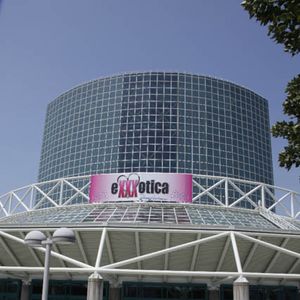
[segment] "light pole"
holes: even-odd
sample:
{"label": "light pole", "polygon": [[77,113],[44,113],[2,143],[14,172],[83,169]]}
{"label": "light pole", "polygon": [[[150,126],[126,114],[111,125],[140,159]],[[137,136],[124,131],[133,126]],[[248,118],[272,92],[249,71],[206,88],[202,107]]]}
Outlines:
{"label": "light pole", "polygon": [[42,300],[47,300],[48,298],[49,275],[50,257],[51,250],[52,244],[56,243],[63,244],[71,244],[75,242],[75,237],[74,233],[71,229],[65,228],[58,228],[53,234],[52,238],[47,238],[43,232],[34,230],[30,232],[25,236],[24,240],[27,245],[34,248],[39,247],[45,245],[46,250],[45,255],[44,272],[43,277]]}

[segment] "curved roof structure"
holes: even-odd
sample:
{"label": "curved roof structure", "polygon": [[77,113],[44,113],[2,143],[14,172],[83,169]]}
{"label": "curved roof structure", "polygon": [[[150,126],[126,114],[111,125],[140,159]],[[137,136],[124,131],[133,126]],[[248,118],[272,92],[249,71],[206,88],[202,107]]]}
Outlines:
{"label": "curved roof structure", "polygon": [[[51,236],[54,230],[63,226],[74,230],[76,238],[76,245],[54,245],[51,254],[51,279],[62,279],[71,274],[72,278],[86,280],[88,275],[98,272],[104,279],[122,281],[134,280],[157,281],[166,280],[200,282],[213,286],[222,283],[230,283],[242,275],[257,284],[257,280],[262,284],[297,284],[300,278],[300,250],[299,194],[269,185],[219,177],[205,177],[210,184],[202,187],[194,174],[193,182],[201,191],[194,195],[194,203],[126,202],[113,202],[88,204],[89,177],[64,178],[44,183],[33,184],[10,192],[0,197],[0,210],[2,214],[0,221],[0,277],[29,278],[41,278],[43,270],[43,258],[44,248],[33,249],[24,244],[24,236],[33,229],[43,231],[47,236]],[[240,193],[236,198],[217,198],[215,195],[228,195],[228,187]],[[264,201],[265,194],[272,195],[273,206],[267,207]],[[252,201],[251,193],[261,194],[261,200],[259,205]],[[209,197],[214,205],[201,204],[202,196]],[[238,207],[242,201],[246,201],[248,208]],[[275,212],[285,212],[287,216],[280,215]],[[214,194],[214,188],[218,188],[219,194]],[[45,200],[51,206],[45,209]]]}
{"label": "curved roof structure", "polygon": [[[259,280],[263,284],[296,284],[300,277],[300,235],[298,230],[283,230],[265,218],[257,211],[247,211],[243,209],[215,209],[197,205],[193,208],[198,212],[202,210],[203,216],[223,213],[228,222],[236,210],[237,215],[234,219],[240,221],[247,216],[252,218],[253,226],[245,224],[228,225],[196,224],[197,218],[186,219],[186,223],[172,224],[151,221],[151,213],[146,214],[142,217],[149,220],[142,222],[113,221],[115,213],[109,212],[111,221],[77,223],[73,217],[82,213],[88,215],[97,210],[112,208],[112,205],[81,205],[64,208],[51,208],[39,211],[22,213],[2,219],[0,227],[0,257],[5,258],[0,260],[0,276],[26,279],[31,278],[41,278],[43,270],[43,256],[44,248],[33,249],[24,244],[24,236],[33,229],[43,231],[47,236],[51,236],[55,229],[65,225],[74,230],[76,238],[76,245],[54,245],[52,252],[51,265],[51,279],[63,279],[68,274],[72,274],[72,278],[84,280],[92,273],[97,272],[106,280],[111,280],[111,276],[117,276],[118,281],[138,280],[142,276],[145,281],[172,280],[183,282],[188,278],[193,282],[199,282],[215,285],[221,282],[230,283],[240,276],[245,276],[250,282]],[[177,216],[189,214],[188,208],[184,207],[179,208],[162,203],[161,208],[173,208]],[[133,208],[143,210],[154,206],[148,205],[127,205],[128,209]],[[21,220],[25,221],[22,226],[11,221]],[[46,219],[46,211],[53,219]],[[41,221],[44,215],[45,222]]]}
{"label": "curved roof structure", "polygon": [[28,225],[53,226],[84,226],[117,224],[121,226],[128,225],[157,227],[174,226],[196,228],[211,226],[218,228],[228,229],[237,228],[249,230],[287,230],[300,231],[300,222],[294,221],[290,221],[285,218],[272,214],[273,218],[275,217],[285,225],[280,227],[274,220],[261,212],[261,210],[251,210],[247,209],[222,207],[210,205],[167,203],[128,203],[115,203],[93,204],[76,205],[43,209],[18,214],[0,219],[0,225],[17,225],[21,224],[24,226]]}

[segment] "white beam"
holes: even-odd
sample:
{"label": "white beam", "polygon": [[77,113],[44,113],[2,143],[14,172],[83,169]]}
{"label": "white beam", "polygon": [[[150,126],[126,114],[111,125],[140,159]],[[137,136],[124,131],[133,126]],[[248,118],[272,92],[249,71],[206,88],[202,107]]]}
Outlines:
{"label": "white beam", "polygon": [[[199,271],[181,271],[159,270],[118,269],[106,269],[102,267],[96,269],[86,268],[50,268],[50,273],[62,273],[69,272],[81,274],[90,274],[94,271],[103,274],[128,275],[137,275],[160,276],[195,277],[213,278],[216,277],[230,277],[235,278],[240,275],[238,272],[221,272]],[[271,273],[245,272],[241,275],[249,278],[258,279],[258,278],[273,279],[300,280],[300,274]],[[39,273],[43,273],[44,269],[43,267],[31,267],[9,266],[0,266],[0,272],[18,272]]]}
{"label": "white beam", "polygon": [[[197,260],[197,258],[199,250],[199,244],[195,245],[194,248],[191,262],[190,267],[190,271],[194,271]],[[201,233],[198,233],[196,237],[196,240],[200,240],[201,238]]]}
{"label": "white beam", "polygon": [[[245,194],[243,191],[243,196],[242,196],[231,204],[230,203],[229,207],[233,207],[243,200],[244,199],[246,198],[248,202],[252,204],[253,205],[255,206],[253,207],[257,207],[256,203],[251,200],[248,196],[255,192],[257,190],[261,188],[261,186],[259,185],[252,189],[248,192]],[[234,184],[233,184],[238,191],[240,189]],[[232,186],[232,181],[231,184]]]}
{"label": "white beam", "polygon": [[[24,267],[18,266],[20,267],[12,266],[0,266],[0,272],[4,271],[9,272],[19,272],[38,273],[43,273],[44,271],[44,267]],[[91,274],[94,270],[95,269],[87,268],[71,268],[65,267],[67,268],[57,267],[53,267],[55,268],[50,268],[50,272],[53,273],[64,273],[69,272],[78,273]]]}
{"label": "white beam", "polygon": [[230,233],[228,232],[224,232],[219,234],[210,236],[206,238],[199,240],[190,242],[175,246],[171,247],[170,248],[157,251],[129,259],[125,260],[109,265],[104,266],[103,268],[114,268],[122,266],[140,261],[147,259],[149,259],[160,255],[172,252],[190,247],[194,246],[198,244],[206,243],[210,241],[216,240],[228,235]]}
{"label": "white beam", "polygon": [[[190,233],[213,234],[217,234],[230,231],[228,229],[218,230],[213,230],[205,228],[198,227],[194,229],[188,229],[182,228],[178,229],[171,229],[167,227],[165,228],[150,228],[136,227],[132,228],[128,227],[123,227],[108,227],[110,231],[122,231],[129,232],[134,231],[143,232],[162,233],[166,233],[166,232],[183,234]],[[287,237],[295,239],[300,239],[300,235],[296,233],[278,232],[270,233],[272,232],[255,232],[254,230],[248,231],[238,231],[241,233],[245,234],[249,236],[270,237],[283,238],[287,238]],[[95,231],[99,231],[99,227],[97,228],[84,228],[80,229],[76,227],[71,228],[76,231],[76,230]],[[54,228],[54,230],[56,229],[58,228]]]}
{"label": "white beam", "polygon": [[1,203],[0,201],[0,207],[3,212],[5,216],[9,216],[9,214],[7,210],[5,208],[3,203],[2,202],[2,196],[0,199]]}
{"label": "white beam", "polygon": [[[38,256],[32,247],[28,247],[28,249],[33,257],[38,266],[42,267],[43,265],[43,264]],[[22,232],[20,232],[20,234],[23,240],[25,238],[25,234]]]}
{"label": "white beam", "polygon": [[[170,233],[167,232],[165,235],[165,249],[169,248],[170,240]],[[166,253],[165,256],[164,266],[164,270],[167,270],[168,268],[168,263],[169,253]]]}
{"label": "white beam", "polygon": [[[190,271],[194,271],[196,265],[199,249],[199,245],[197,245],[195,246],[194,247],[193,253],[190,266]],[[196,237],[196,240],[200,240],[201,238],[201,233],[198,233]],[[191,277],[187,280],[190,282],[192,281],[192,277]]]}
{"label": "white beam", "polygon": [[[109,269],[101,268],[97,270],[100,274],[108,274],[131,275],[138,275],[138,274],[150,276],[161,276],[165,275],[168,276],[187,277],[191,276],[196,277],[206,277],[210,278],[217,277],[229,277],[227,276],[237,277],[241,275],[240,273],[236,272],[221,272],[199,271],[181,271],[159,270],[155,270],[121,269]],[[249,278],[256,278],[277,279],[284,278],[288,280],[300,280],[300,274],[271,273],[243,272],[242,276]]]}
{"label": "white beam", "polygon": [[292,273],[296,268],[299,264],[300,263],[300,259],[296,259],[296,260],[288,271],[288,273]]}
{"label": "white beam", "polygon": [[300,258],[300,254],[296,252],[286,249],[276,245],[253,238],[244,234],[243,234],[236,232],[235,234],[238,236],[247,240],[249,240],[264,246],[268,248],[270,248],[276,250],[285,254],[299,258]]}
{"label": "white beam", "polygon": [[[246,257],[246,259],[243,265],[243,270],[246,270],[253,257],[258,246],[258,244],[256,243],[254,243],[251,248]],[[262,238],[260,237],[256,238],[259,240]]]}
{"label": "white beam", "polygon": [[[106,247],[108,254],[110,264],[114,263],[115,260],[114,257],[112,250],[112,248],[110,240],[109,231],[106,232],[106,237],[105,241]],[[112,280],[116,282],[117,282],[118,278],[118,276],[116,275],[114,275]]]}
{"label": "white beam", "polygon": [[83,259],[86,264],[90,264],[84,248],[82,240],[80,233],[81,232],[76,231],[75,234],[76,241],[78,245],[79,249]]}
{"label": "white beam", "polygon": [[[52,247],[57,253],[61,254],[61,253],[58,247],[54,242],[52,245]],[[67,266],[63,260],[59,259],[58,258],[59,262],[63,268],[67,268]],[[51,239],[51,235],[49,231],[47,231],[46,234],[49,239]],[[68,272],[66,272],[66,276],[70,278],[72,278],[71,274]]]}
{"label": "white beam", "polygon": [[242,274],[242,269],[239,253],[235,237],[235,233],[233,232],[231,232],[230,235],[231,242],[234,254],[235,261],[238,273]]}
{"label": "white beam", "polygon": [[[139,232],[136,232],[134,233],[135,237],[135,241],[136,251],[136,255],[139,256],[141,255],[140,246]],[[138,269],[142,269],[142,265],[141,261],[139,261],[137,262],[138,268]],[[139,279],[141,279],[141,277],[139,274]]]}
{"label": "white beam", "polygon": [[[18,278],[16,279],[27,280],[28,278],[28,274],[26,273],[23,274],[25,275],[22,275],[18,273],[14,273],[6,271],[2,271],[0,274],[5,277]],[[0,262],[0,266],[4,266],[2,262]]]}
{"label": "white beam", "polygon": [[65,179],[62,181],[77,192],[71,196],[64,204],[63,202],[63,206],[69,205],[67,204],[69,203],[78,195],[80,195],[87,200],[89,200],[89,197],[85,194],[83,192],[89,185],[89,183],[88,183],[79,189],[77,188],[72,184],[66,180]]}
{"label": "white beam", "polygon": [[281,197],[281,198],[274,202],[271,206],[266,209],[270,211],[274,208],[274,207],[281,203],[285,198],[291,194],[291,193],[289,190],[288,193],[287,193]]}
{"label": "white beam", "polygon": [[[14,253],[3,238],[4,237],[0,237],[0,243],[4,249],[8,254],[8,255],[12,260],[16,266],[21,266],[21,263],[20,262]],[[28,276],[28,274],[29,273],[25,272],[25,275]]]}
{"label": "white beam", "polygon": [[207,194],[208,196],[214,200],[214,201],[222,206],[225,206],[223,202],[218,199],[212,194],[209,192],[214,189],[220,185],[224,182],[225,182],[225,178],[224,178],[220,180],[213,185],[208,188],[205,188],[196,181],[194,179],[193,181],[199,188],[203,190],[203,191],[196,196],[192,199],[194,201],[198,199]]}
{"label": "white beam", "polygon": [[100,266],[103,253],[104,246],[106,238],[106,234],[107,230],[105,226],[102,231],[101,237],[100,239],[98,251],[96,260],[95,264],[95,268],[99,268]]}
{"label": "white beam", "polygon": [[8,245],[5,240],[1,237],[0,238],[0,243],[9,256],[16,266],[21,266],[21,263],[20,262],[12,250]]}
{"label": "white beam", "polygon": [[[59,180],[49,191],[47,191],[46,195],[48,196],[59,186],[60,182]],[[42,203],[45,198],[45,196],[44,196],[35,204],[39,204]],[[39,207],[35,205],[34,207]]]}
{"label": "white beam", "polygon": [[[296,259],[290,268],[287,272],[289,274],[293,272],[294,272],[294,271],[299,264],[300,263],[300,259],[298,259],[300,258]],[[282,279],[280,282],[280,284],[284,284],[284,283],[286,280],[287,279]]]}
{"label": "white beam", "polygon": [[[281,253],[277,251],[268,264],[264,271],[264,273],[268,273],[274,265],[275,263],[278,259]],[[289,238],[285,239],[284,239],[280,245],[280,247],[285,247],[289,240]],[[259,279],[258,282],[259,284],[261,281],[261,279]],[[281,280],[280,283],[281,284],[283,280]]]}
{"label": "white beam", "polygon": [[[97,270],[100,274],[109,274],[130,275],[139,275],[150,276],[165,276],[186,277],[221,277],[232,276],[236,277],[240,274],[236,272],[221,272],[199,271],[182,271],[160,270],[149,270],[127,269],[109,269],[101,268]],[[300,274],[299,277],[300,279]]]}
{"label": "white beam", "polygon": [[[264,271],[264,273],[269,273],[269,272],[272,268],[279,257],[281,253],[278,251],[277,251],[268,264],[268,265]],[[284,239],[280,245],[280,247],[284,248],[287,244],[289,240],[288,238],[286,239]]]}
{"label": "white beam", "polygon": [[[70,263],[76,266],[82,267],[85,268],[91,268],[93,267],[89,265],[81,262],[81,261],[76,260],[69,257],[53,251],[51,251],[51,256],[52,256]],[[45,252],[45,249],[43,248],[36,248],[40,251]]]}
{"label": "white beam", "polygon": [[[21,200],[18,195],[13,192],[12,191],[12,195],[16,198],[18,202],[17,204],[14,208],[10,213],[13,214],[13,212],[21,205],[26,209],[24,210],[28,211],[30,210],[24,202],[23,204],[23,199],[24,195]],[[28,192],[27,190],[26,194]]]}
{"label": "white beam", "polygon": [[[51,251],[51,255],[55,257],[63,260],[70,263],[80,267],[87,268],[92,268],[92,266],[88,265],[76,260],[64,255],[58,253],[53,251]],[[13,240],[21,244],[25,245],[25,244],[24,240],[0,230],[0,236]],[[46,252],[45,248],[41,247],[36,248],[37,251]]]}
{"label": "white beam", "polygon": [[[169,248],[170,242],[170,233],[167,232],[165,235],[165,249]],[[166,253],[165,255],[164,266],[164,270],[167,270],[168,269],[169,261],[169,253]],[[167,276],[164,276],[164,281],[167,281]]]}
{"label": "white beam", "polygon": [[42,201],[43,200],[47,199],[48,201],[54,205],[54,207],[56,207],[59,205],[45,193],[37,186],[34,186],[35,189],[45,197],[43,198],[35,204],[34,208],[32,209],[35,209]]}
{"label": "white beam", "polygon": [[[194,229],[178,228],[179,226],[175,229],[171,229],[168,227],[154,227],[150,228],[144,227],[139,223],[139,227],[127,227],[127,225],[118,227],[111,227],[104,225],[112,232],[116,231],[123,232],[146,232],[157,233],[155,232],[163,233],[167,232],[185,234],[189,233],[196,234],[194,233],[211,234],[217,234],[230,231],[227,228],[216,230],[205,227],[198,226]],[[262,237],[288,238],[296,239],[300,239],[300,235],[296,233],[291,233],[291,231],[279,231],[274,230],[273,232],[261,232],[253,230],[249,231],[239,231],[240,233],[245,234],[249,236]],[[101,231],[103,227],[98,226],[93,227],[89,227],[81,226],[82,227],[75,226],[73,227],[69,226],[69,228],[75,231],[95,232]],[[47,231],[47,230],[54,231],[60,227],[60,223],[56,226],[52,227],[35,227],[34,230]],[[0,231],[5,232],[14,232],[18,231],[18,228],[0,228]],[[31,228],[22,228],[22,232],[29,232],[34,228],[30,227]],[[230,230],[233,230],[231,226]]]}
{"label": "white beam", "polygon": [[108,230],[106,233],[106,242],[105,240],[106,245],[109,258],[109,260],[111,264],[114,263],[115,259],[114,261],[114,258],[111,245],[109,234]]}
{"label": "white beam", "polygon": [[[289,273],[293,273],[299,264],[300,262],[300,258],[297,258],[291,266],[287,272],[287,273],[291,274]],[[285,279],[284,279],[280,281],[280,284],[283,284],[285,281]]]}
{"label": "white beam", "polygon": [[220,271],[221,268],[225,259],[229,247],[231,242],[231,238],[229,237],[227,237],[227,238],[224,245],[221,255],[216,268],[216,272]]}
{"label": "white beam", "polygon": [[[157,270],[143,270],[133,269],[135,270],[129,269],[105,269],[102,267],[94,269],[88,268],[61,268],[54,267],[49,269],[51,273],[62,273],[69,272],[81,274],[90,274],[94,271],[103,274],[115,274],[130,275],[135,274],[164,276],[162,275],[175,276],[189,276],[206,277],[215,276],[217,277],[236,276],[240,275],[236,272],[208,272],[204,271],[202,272],[196,271],[190,272],[192,271],[179,271]],[[39,273],[43,273],[44,269],[43,267],[29,267],[7,266],[0,266],[0,272],[4,271],[13,272],[20,272]],[[300,278],[299,274],[297,278]],[[289,274],[292,276],[294,274]]]}
{"label": "white beam", "polygon": [[[249,196],[253,191],[254,190],[249,191],[246,195],[245,192],[240,189],[232,180],[229,180],[230,185],[238,192],[242,195],[245,195],[241,197],[244,198],[246,198],[249,203],[255,208],[257,207],[257,205],[254,201],[249,198]],[[236,205],[238,200],[238,202],[239,202],[243,199],[240,198],[234,202]],[[259,184],[258,188],[262,187],[261,186],[261,184]],[[231,206],[230,204],[229,206]]]}

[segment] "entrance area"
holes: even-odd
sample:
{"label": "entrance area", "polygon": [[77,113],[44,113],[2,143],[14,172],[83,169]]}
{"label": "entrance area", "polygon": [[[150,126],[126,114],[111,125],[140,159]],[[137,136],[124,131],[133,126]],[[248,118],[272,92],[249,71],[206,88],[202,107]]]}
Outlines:
{"label": "entrance area", "polygon": [[[210,292],[206,284],[169,283],[133,282],[123,282],[121,288],[117,288],[117,292],[118,296],[114,295],[112,299],[129,300],[210,300]],[[51,280],[49,283],[49,300],[86,300],[87,294],[87,281],[73,281]],[[293,286],[277,286],[255,285],[250,285],[250,300],[298,300],[300,299],[297,287]],[[19,300],[21,295],[22,285],[22,280],[6,279],[0,279],[0,300]],[[29,299],[34,300],[40,300],[42,292],[42,280],[32,280],[30,290]],[[217,297],[212,299],[229,300],[233,300],[233,285],[221,285]],[[103,300],[110,300],[109,293],[110,289],[109,282],[105,281],[103,288]]]}

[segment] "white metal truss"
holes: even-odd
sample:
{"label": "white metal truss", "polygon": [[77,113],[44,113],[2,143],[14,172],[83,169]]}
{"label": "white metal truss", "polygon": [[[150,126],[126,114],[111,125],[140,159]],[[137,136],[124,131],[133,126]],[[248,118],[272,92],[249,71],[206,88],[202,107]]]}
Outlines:
{"label": "white metal truss", "polygon": [[218,262],[217,269],[216,267],[216,272],[220,271],[221,268],[224,262],[226,254],[227,254],[228,249],[230,245],[231,239],[229,236],[226,240],[222,253]]}
{"label": "white metal truss", "polygon": [[[193,174],[194,193],[198,189],[198,193],[194,194],[193,203],[206,203],[210,200],[210,204],[227,207],[240,207],[257,208],[258,206],[266,211],[272,213],[276,208],[276,213],[280,213],[295,219],[300,218],[300,194],[290,190],[258,182],[217,176],[199,175]],[[69,205],[74,203],[79,204],[88,203],[89,197],[90,175],[65,178],[32,184],[21,188],[16,189],[0,196],[0,217],[10,216],[23,211],[31,211],[42,208],[49,207],[60,207]]]}
{"label": "white metal truss", "polygon": [[[136,251],[136,255],[139,256],[141,255],[140,244],[139,232],[137,230],[135,233],[135,241]],[[142,269],[142,265],[140,261],[138,262],[137,262],[139,270],[140,269]],[[139,279],[141,279],[141,276],[139,276]]]}
{"label": "white metal truss", "polygon": [[[51,251],[51,256],[60,259],[64,261],[75,265],[78,267],[84,267],[91,268],[93,267],[89,265],[82,262],[69,257],[61,254],[54,251]],[[24,245],[25,244],[24,240],[15,236],[4,231],[0,230],[0,234],[1,238],[6,238],[10,240],[12,240],[16,242]],[[46,252],[45,248],[41,247],[35,248],[36,251],[39,251],[44,253]],[[63,267],[62,269],[66,270],[63,272],[66,272],[68,268]],[[13,256],[13,252],[7,248],[7,249]],[[19,265],[21,264],[17,261],[14,262]]]}
{"label": "white metal truss", "polygon": [[[190,271],[194,271],[196,264],[198,256],[199,248],[199,244],[195,245],[194,248],[193,253],[190,266]],[[201,237],[201,233],[198,233],[196,238],[198,241]],[[189,282],[193,281],[192,280],[192,277],[189,277]]]}
{"label": "white metal truss", "polygon": [[80,235],[80,232],[76,231],[75,233],[75,237],[83,259],[86,264],[89,264],[88,256],[87,255],[83,245],[82,239]]}
{"label": "white metal truss", "polygon": [[[165,231],[161,228],[159,232],[166,235],[166,238],[162,249],[143,254],[139,249],[141,240],[139,234],[144,231],[140,229],[128,228],[115,228],[106,227],[102,228],[97,228],[97,232],[100,236],[96,257],[88,259],[95,262],[94,266],[52,250],[51,255],[56,258],[65,262],[63,266],[50,269],[51,274],[86,274],[86,276],[95,272],[101,275],[126,276],[158,276],[163,278],[167,276],[174,277],[184,277],[188,280],[191,278],[209,278],[214,282],[232,281],[238,277],[243,276],[250,279],[260,280],[264,279],[283,280],[300,280],[300,273],[294,273],[300,259],[300,253],[286,248],[291,239],[295,239],[300,242],[299,235],[291,235],[286,237],[284,234],[259,234],[243,232],[229,231],[202,231],[194,232],[194,239],[188,242],[183,242],[174,246],[170,246],[170,242],[172,231]],[[25,266],[8,245],[8,241],[12,241],[21,244],[25,247],[24,240],[0,229],[1,241],[12,260],[15,265],[4,265],[0,266],[0,272],[36,274],[43,272],[43,268],[37,259],[35,251],[45,252],[45,248],[37,248],[30,252],[32,259],[36,266]],[[136,249],[136,256],[116,261],[112,254],[112,246],[110,241],[109,234],[118,231],[123,232],[127,232],[138,236],[137,242],[134,246]],[[217,265],[214,271],[203,270],[196,268],[197,257],[201,247],[217,241],[221,239],[224,240],[223,247],[216,259]],[[169,259],[170,254],[187,249],[192,249],[191,259],[186,269],[178,270],[172,270],[170,265],[166,260],[166,256]],[[252,260],[255,260],[255,252],[258,246],[269,249],[271,258],[263,271],[257,271],[249,272],[247,269]],[[271,271],[282,253],[296,260],[288,272],[284,273],[272,273]],[[164,265],[159,269],[146,269],[143,263],[150,259],[164,257]],[[223,266],[230,247],[231,246],[235,264],[235,271],[231,270],[224,270]],[[243,264],[241,261],[241,253],[238,245],[244,240],[250,242],[250,249]],[[278,237],[281,241],[279,246],[276,244],[262,240],[262,238],[273,238]],[[109,263],[105,263],[103,259],[105,251],[108,251]],[[76,237],[81,236],[80,231],[84,232],[85,228],[77,229]],[[138,263],[139,268],[128,268],[128,266],[134,266],[134,263]],[[158,232],[156,230],[149,228],[147,232]],[[84,261],[87,261],[86,254],[82,256]],[[85,253],[85,249],[81,247],[81,253]],[[181,233],[184,234],[189,231],[182,230]],[[72,267],[68,266],[70,263]]]}
{"label": "white metal truss", "polygon": [[[259,244],[258,243],[254,243],[246,257],[246,259],[243,265],[243,270],[246,270],[253,257],[255,254],[255,252]],[[262,238],[260,236],[256,238],[259,240]]]}
{"label": "white metal truss", "polygon": [[[281,254],[281,252],[277,251],[273,256],[271,260],[268,264],[264,271],[265,273],[269,273],[271,270],[273,266],[274,266]],[[281,248],[287,247],[286,246],[288,243],[290,239],[288,238],[284,238],[280,245]],[[258,282],[259,283],[261,280],[258,281]]]}

